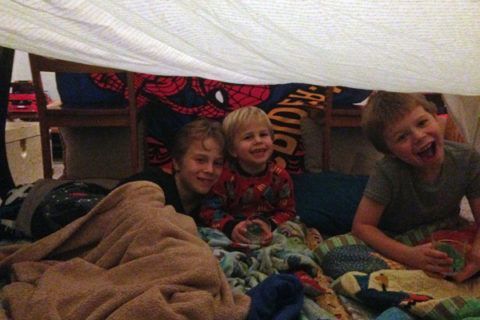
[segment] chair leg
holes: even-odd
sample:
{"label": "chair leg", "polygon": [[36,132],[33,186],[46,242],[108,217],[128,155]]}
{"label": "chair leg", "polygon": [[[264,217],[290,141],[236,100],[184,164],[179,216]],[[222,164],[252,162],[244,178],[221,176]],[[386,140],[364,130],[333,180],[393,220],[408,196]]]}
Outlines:
{"label": "chair leg", "polygon": [[322,149],[322,171],[329,171],[330,169],[330,161],[331,153],[330,155],[331,147],[331,128],[330,124],[325,123],[323,130]]}
{"label": "chair leg", "polygon": [[51,179],[53,174],[52,164],[52,160],[50,138],[50,131],[48,127],[40,123],[41,146],[42,151],[43,175],[45,179]]}
{"label": "chair leg", "polygon": [[330,171],[331,145],[331,139],[332,117],[332,109],[333,91],[333,87],[328,87],[326,91],[324,109],[324,121],[322,143],[322,171]]}

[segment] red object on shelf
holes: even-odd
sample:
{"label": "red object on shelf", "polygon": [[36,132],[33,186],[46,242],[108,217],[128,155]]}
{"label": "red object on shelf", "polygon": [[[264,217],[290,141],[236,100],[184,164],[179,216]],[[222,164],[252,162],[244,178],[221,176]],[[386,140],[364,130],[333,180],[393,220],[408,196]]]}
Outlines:
{"label": "red object on shelf", "polygon": [[10,112],[37,112],[37,106],[35,98],[35,94],[20,94],[10,93],[9,97],[8,110]]}
{"label": "red object on shelf", "polygon": [[37,112],[36,98],[32,82],[30,81],[18,81],[11,83],[11,91],[9,95],[8,108],[8,112]]}
{"label": "red object on shelf", "polygon": [[[18,112],[31,113],[37,113],[38,110],[37,105],[36,98],[32,81],[24,80],[19,81],[11,82],[11,91],[9,95],[8,108],[8,112],[14,113]],[[47,104],[50,100],[47,95]]]}

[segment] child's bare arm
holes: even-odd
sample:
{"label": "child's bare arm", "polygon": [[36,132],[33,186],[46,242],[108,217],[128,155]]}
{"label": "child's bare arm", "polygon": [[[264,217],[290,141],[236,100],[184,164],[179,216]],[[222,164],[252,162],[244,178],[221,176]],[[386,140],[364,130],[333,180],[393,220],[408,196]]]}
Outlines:
{"label": "child's bare arm", "polygon": [[465,268],[454,277],[455,280],[461,282],[469,278],[475,274],[480,271],[480,198],[476,198],[468,200],[476,223],[477,230],[467,261]]}
{"label": "child's bare arm", "polygon": [[378,228],[378,224],[385,208],[385,206],[369,198],[364,196],[361,200],[354,219],[352,229],[352,233],[380,253],[387,257],[402,263],[410,267],[436,273],[445,273],[449,271],[449,267],[452,262],[445,253],[435,250],[430,243],[413,247],[408,246],[393,239],[388,236]]}
{"label": "child's bare arm", "polygon": [[392,239],[386,235],[378,227],[379,222],[385,208],[385,206],[367,197],[363,196],[360,202],[355,215],[352,227],[352,233],[366,243],[376,250],[388,257],[401,262],[405,256],[409,254],[410,248]]}

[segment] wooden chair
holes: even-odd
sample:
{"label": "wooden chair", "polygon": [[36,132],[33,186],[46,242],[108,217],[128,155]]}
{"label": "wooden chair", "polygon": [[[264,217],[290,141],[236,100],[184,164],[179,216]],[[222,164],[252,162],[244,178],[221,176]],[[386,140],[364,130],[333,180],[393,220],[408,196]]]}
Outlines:
{"label": "wooden chair", "polygon": [[333,88],[329,87],[326,92],[326,98],[323,112],[316,112],[313,116],[318,123],[322,126],[322,171],[330,171],[331,150],[332,146],[331,139],[331,132],[332,128],[345,127],[361,127],[361,120],[362,110],[354,106],[337,106],[333,109]]}
{"label": "wooden chair", "polygon": [[[134,82],[134,74],[123,70],[82,64],[30,54],[29,57],[33,83],[35,90],[38,109],[38,116],[40,128],[42,156],[44,173],[44,178],[51,178],[53,173],[50,133],[50,128],[61,127],[128,127],[130,134],[129,144],[132,173],[138,172],[140,167],[139,154],[138,131],[138,111],[136,106]],[[43,87],[41,72],[89,73],[125,73],[127,81],[127,97],[128,102],[126,106],[120,106],[112,108],[96,109],[89,106],[62,108],[61,105],[52,107],[52,106],[47,107],[47,101]]]}

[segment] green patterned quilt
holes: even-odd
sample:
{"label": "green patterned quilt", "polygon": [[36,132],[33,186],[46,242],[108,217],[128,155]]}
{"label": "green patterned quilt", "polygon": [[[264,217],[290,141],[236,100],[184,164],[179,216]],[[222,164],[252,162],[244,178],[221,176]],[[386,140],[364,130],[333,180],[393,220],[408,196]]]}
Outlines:
{"label": "green patterned quilt", "polygon": [[[455,319],[480,319],[480,277],[475,277],[463,283],[458,283],[429,275],[420,270],[408,270],[402,265],[384,257],[350,234],[346,234],[330,238],[318,245],[314,251],[325,274],[335,279],[332,285],[333,289],[339,294],[350,297],[369,307],[381,312],[390,308],[400,308],[417,318],[424,319],[446,320]],[[462,220],[452,219],[413,230],[394,238],[404,243],[414,245],[427,240],[433,231],[443,229],[457,230],[466,226]]]}

